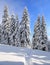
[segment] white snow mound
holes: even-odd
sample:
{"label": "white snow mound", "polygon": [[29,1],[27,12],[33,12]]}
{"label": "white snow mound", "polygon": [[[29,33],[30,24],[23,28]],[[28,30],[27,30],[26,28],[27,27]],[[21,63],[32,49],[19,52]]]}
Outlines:
{"label": "white snow mound", "polygon": [[50,65],[50,52],[43,51],[39,50],[32,50],[32,49],[17,47],[19,48],[10,46],[4,45],[0,45],[0,65]]}

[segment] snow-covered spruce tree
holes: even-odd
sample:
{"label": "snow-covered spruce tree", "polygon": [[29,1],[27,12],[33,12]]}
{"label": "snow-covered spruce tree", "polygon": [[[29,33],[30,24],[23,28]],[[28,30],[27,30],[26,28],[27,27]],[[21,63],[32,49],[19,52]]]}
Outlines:
{"label": "snow-covered spruce tree", "polygon": [[21,23],[20,32],[20,37],[21,47],[28,47],[26,46],[30,44],[29,34],[30,36],[30,24],[28,11],[26,7],[25,6],[24,11]]}
{"label": "snow-covered spruce tree", "polygon": [[16,14],[16,18],[15,27],[15,46],[18,46],[16,47],[20,46],[20,30],[19,32],[20,25],[19,20],[17,15]]}
{"label": "snow-covered spruce tree", "polygon": [[10,22],[11,26],[10,24],[11,32],[12,35],[15,30],[15,18],[13,13],[11,16],[11,24]]}
{"label": "snow-covered spruce tree", "polygon": [[0,23],[0,45],[2,42],[2,27]]}
{"label": "snow-covered spruce tree", "polygon": [[40,34],[41,29],[40,20],[40,16],[38,16],[37,20],[34,26],[34,32],[32,40],[32,48],[35,49],[39,49],[39,45],[41,40],[41,32]]}
{"label": "snow-covered spruce tree", "polygon": [[2,29],[3,27],[2,35],[3,33],[3,39],[4,37],[3,42],[5,44],[9,44],[9,37],[10,25],[8,12],[8,7],[6,5],[4,8],[4,13],[2,21],[2,27],[3,25]]}
{"label": "snow-covered spruce tree", "polygon": [[46,24],[44,18],[44,16],[42,16],[41,28],[41,49],[45,51],[46,50],[47,52],[48,49],[47,45],[48,41],[46,29]]}
{"label": "snow-covered spruce tree", "polygon": [[13,13],[11,16],[11,21],[10,25],[11,35],[10,33],[11,37],[10,35],[11,42],[12,44],[11,45],[15,46],[15,33],[14,35],[15,29],[15,18]]}

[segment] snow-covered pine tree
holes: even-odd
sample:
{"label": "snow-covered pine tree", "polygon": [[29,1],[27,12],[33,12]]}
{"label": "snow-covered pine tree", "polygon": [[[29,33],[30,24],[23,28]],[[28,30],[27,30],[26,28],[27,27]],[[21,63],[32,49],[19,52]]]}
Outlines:
{"label": "snow-covered pine tree", "polygon": [[19,31],[20,25],[18,17],[18,15],[16,15],[16,19],[15,28],[15,46],[18,46],[16,47],[20,46],[20,32]]}
{"label": "snow-covered pine tree", "polygon": [[45,51],[45,50],[49,50],[48,49],[47,45],[48,41],[46,29],[46,25],[45,20],[43,15],[42,17],[41,28],[41,46],[42,44],[41,49]]}
{"label": "snow-covered pine tree", "polygon": [[3,25],[2,29],[3,28],[2,34],[3,32],[3,39],[4,37],[3,42],[5,44],[9,44],[8,38],[9,38],[10,25],[9,17],[8,12],[8,7],[6,5],[4,8],[4,13],[2,21],[2,27]]}
{"label": "snow-covered pine tree", "polygon": [[45,45],[46,44],[48,39],[47,38],[46,26],[45,19],[44,21],[44,16],[42,16],[42,19],[41,28],[42,40],[44,40]]}
{"label": "snow-covered pine tree", "polygon": [[32,40],[32,48],[35,49],[39,49],[39,45],[41,40],[41,36],[40,29],[41,31],[40,27],[41,29],[40,20],[40,16],[38,16],[37,20],[34,26],[34,32]]}
{"label": "snow-covered pine tree", "polygon": [[11,24],[10,22],[11,26],[10,24],[11,32],[12,35],[15,30],[15,18],[13,13],[11,16]]}
{"label": "snow-covered pine tree", "polygon": [[30,24],[28,11],[26,7],[25,6],[24,11],[21,23],[20,32],[20,36],[21,46],[23,47],[27,47],[27,46],[30,42],[29,36],[30,34]]}
{"label": "snow-covered pine tree", "polygon": [[2,42],[2,27],[0,23],[0,45]]}
{"label": "snow-covered pine tree", "polygon": [[15,46],[15,33],[14,35],[15,29],[15,18],[13,13],[11,16],[11,21],[10,25],[11,35],[10,33],[11,37],[10,40],[11,38],[11,42],[12,44],[11,45]]}
{"label": "snow-covered pine tree", "polygon": [[18,32],[19,28],[19,22],[18,15],[16,15],[16,20],[15,27],[17,30]]}

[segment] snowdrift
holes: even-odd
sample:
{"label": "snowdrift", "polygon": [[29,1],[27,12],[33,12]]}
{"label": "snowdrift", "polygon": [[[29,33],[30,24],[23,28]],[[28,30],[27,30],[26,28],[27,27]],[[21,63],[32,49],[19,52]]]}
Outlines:
{"label": "snowdrift", "polygon": [[50,65],[50,52],[43,51],[39,50],[34,50],[26,48],[16,47],[9,46],[5,45],[0,45],[0,65]]}

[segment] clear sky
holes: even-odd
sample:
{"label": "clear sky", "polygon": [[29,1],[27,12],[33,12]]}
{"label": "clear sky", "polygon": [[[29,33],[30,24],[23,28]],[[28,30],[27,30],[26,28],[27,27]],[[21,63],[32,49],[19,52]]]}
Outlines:
{"label": "clear sky", "polygon": [[27,6],[29,14],[30,14],[30,25],[31,31],[31,35],[32,37],[34,26],[34,24],[39,14],[40,14],[40,16],[44,15],[45,16],[45,20],[47,25],[46,24],[48,38],[50,39],[50,0],[0,0],[0,24],[2,22],[2,18],[4,7],[6,4],[8,7],[9,15],[12,15],[13,12],[16,16],[17,13],[20,21],[21,21],[22,16],[24,7]]}

